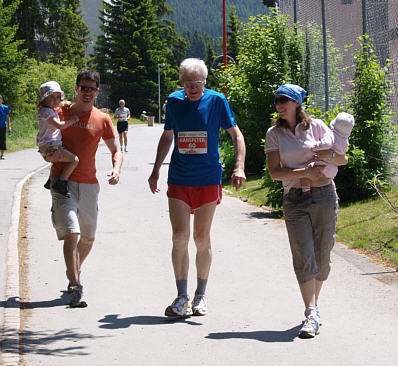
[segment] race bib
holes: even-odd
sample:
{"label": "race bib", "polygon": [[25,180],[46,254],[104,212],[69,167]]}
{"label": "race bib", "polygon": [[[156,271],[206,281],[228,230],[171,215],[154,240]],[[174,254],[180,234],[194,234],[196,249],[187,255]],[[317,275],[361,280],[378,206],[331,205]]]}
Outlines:
{"label": "race bib", "polygon": [[207,131],[189,131],[185,132],[178,132],[177,140],[179,153],[184,154],[207,154],[207,143],[208,139],[207,135]]}

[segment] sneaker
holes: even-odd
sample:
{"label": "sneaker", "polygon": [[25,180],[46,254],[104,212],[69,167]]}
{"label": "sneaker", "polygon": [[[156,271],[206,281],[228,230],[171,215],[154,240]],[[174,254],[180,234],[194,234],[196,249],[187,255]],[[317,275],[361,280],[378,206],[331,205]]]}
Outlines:
{"label": "sneaker", "polygon": [[68,190],[67,181],[65,180],[55,179],[51,185],[51,189],[55,192],[60,194],[68,198],[70,198],[70,194]]}
{"label": "sneaker", "polygon": [[80,308],[87,307],[87,304],[83,296],[83,286],[79,285],[75,286],[73,286],[71,287],[72,293],[71,291],[72,296],[70,304],[71,309],[72,308]]}
{"label": "sneaker", "polygon": [[120,147],[121,151],[122,153],[123,151],[123,146]]}
{"label": "sneaker", "polygon": [[51,188],[51,179],[50,176],[44,185],[44,188],[49,189]]}
{"label": "sneaker", "polygon": [[319,327],[320,326],[322,326],[322,322],[321,320],[320,313],[318,305],[316,305],[316,313],[318,320]]}
{"label": "sneaker", "polygon": [[123,151],[128,152],[128,148],[129,147],[125,146],[125,150]]}
{"label": "sneaker", "polygon": [[171,305],[166,308],[165,312],[165,316],[179,316],[184,317],[192,315],[192,310],[190,301],[189,296],[180,296],[175,299]]}
{"label": "sneaker", "polygon": [[203,316],[208,314],[207,299],[206,295],[202,294],[204,295],[195,295],[192,305],[192,307],[193,315],[198,316]]}
{"label": "sneaker", "polygon": [[306,318],[302,327],[299,332],[298,337],[306,339],[307,338],[313,338],[316,336],[315,335],[319,334],[319,324],[317,320],[314,316],[310,315],[310,316]]}
{"label": "sneaker", "polygon": [[4,154],[1,154],[0,157],[1,160],[5,160],[5,158]]}

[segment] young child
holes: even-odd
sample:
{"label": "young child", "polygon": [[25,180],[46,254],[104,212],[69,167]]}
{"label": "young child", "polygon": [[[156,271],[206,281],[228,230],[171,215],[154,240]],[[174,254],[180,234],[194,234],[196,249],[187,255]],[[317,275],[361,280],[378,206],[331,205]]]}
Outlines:
{"label": "young child", "polygon": [[[315,151],[320,150],[332,149],[334,154],[342,155],[346,153],[349,144],[348,140],[354,125],[354,117],[350,114],[343,112],[337,115],[335,119],[331,122],[330,127],[333,133],[331,136],[327,136],[319,141],[312,144],[311,149]],[[338,171],[338,167],[325,161],[323,159],[322,161],[312,162],[306,166],[311,168],[315,165],[323,165],[324,167],[321,171],[325,176],[325,177],[333,179],[336,175]],[[303,192],[307,198],[311,198],[310,187],[310,181],[304,178],[300,180]]]}
{"label": "young child", "polygon": [[44,187],[48,189],[52,189],[56,192],[66,197],[70,197],[67,184],[68,179],[79,162],[78,157],[66,149],[62,145],[62,135],[60,130],[68,127],[75,123],[80,119],[74,114],[71,119],[67,121],[60,121],[59,116],[56,110],[61,104],[61,100],[64,99],[64,94],[57,82],[53,81],[49,81],[40,86],[40,100],[38,104],[39,111],[37,117],[38,118],[39,130],[37,137],[37,144],[40,152],[44,159],[49,162],[66,162],[65,166],[60,177],[52,180],[49,178]]}

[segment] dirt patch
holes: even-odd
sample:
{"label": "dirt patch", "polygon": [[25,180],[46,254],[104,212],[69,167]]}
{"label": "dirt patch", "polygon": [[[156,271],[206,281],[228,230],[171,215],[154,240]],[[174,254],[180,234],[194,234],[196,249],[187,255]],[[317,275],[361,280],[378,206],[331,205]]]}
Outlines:
{"label": "dirt patch", "polygon": [[[20,216],[19,220],[18,237],[19,270],[19,275],[20,319],[20,351],[23,356],[23,337],[28,318],[32,315],[33,309],[29,308],[29,289],[28,285],[29,267],[29,248],[28,225],[29,194],[29,187],[30,179],[24,185],[22,189],[21,196]],[[20,366],[25,365],[24,361],[20,358]]]}

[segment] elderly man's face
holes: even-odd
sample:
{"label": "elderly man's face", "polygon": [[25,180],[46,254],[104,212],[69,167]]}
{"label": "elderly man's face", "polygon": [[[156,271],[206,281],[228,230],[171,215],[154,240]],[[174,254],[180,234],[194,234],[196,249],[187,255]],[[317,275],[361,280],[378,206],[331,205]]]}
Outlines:
{"label": "elderly man's face", "polygon": [[204,92],[205,83],[206,81],[203,77],[203,76],[197,73],[187,74],[183,82],[183,84],[185,91],[186,95],[191,101],[195,101],[199,100],[202,96]]}

